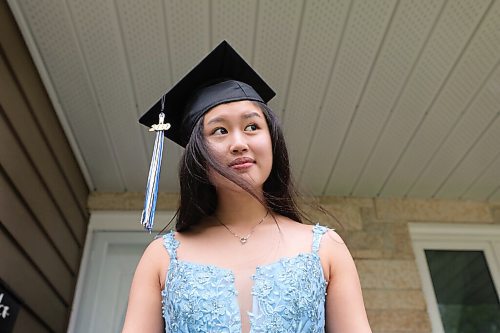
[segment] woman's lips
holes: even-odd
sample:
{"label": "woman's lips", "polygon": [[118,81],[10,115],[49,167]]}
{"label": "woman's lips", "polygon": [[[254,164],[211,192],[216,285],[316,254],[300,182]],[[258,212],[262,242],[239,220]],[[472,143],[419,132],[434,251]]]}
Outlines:
{"label": "woman's lips", "polygon": [[243,170],[251,167],[256,162],[251,158],[246,157],[242,157],[234,160],[230,163],[229,164],[228,166],[236,170]]}
{"label": "woman's lips", "polygon": [[231,168],[232,168],[236,170],[243,170],[251,167],[254,163],[252,162],[246,162],[248,163],[236,164],[231,166]]}

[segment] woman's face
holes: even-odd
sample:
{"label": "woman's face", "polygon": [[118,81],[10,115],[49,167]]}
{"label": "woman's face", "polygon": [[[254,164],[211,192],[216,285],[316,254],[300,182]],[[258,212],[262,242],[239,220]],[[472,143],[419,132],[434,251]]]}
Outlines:
{"label": "woman's face", "polygon": [[[237,101],[216,106],[205,114],[203,122],[204,128],[204,136],[208,146],[222,164],[225,165],[244,177],[253,187],[261,189],[271,171],[273,158],[272,153],[272,143],[267,123],[264,115],[260,108],[250,101]],[[241,190],[238,186],[215,172],[209,171],[210,182],[217,188],[226,187],[236,190]]]}

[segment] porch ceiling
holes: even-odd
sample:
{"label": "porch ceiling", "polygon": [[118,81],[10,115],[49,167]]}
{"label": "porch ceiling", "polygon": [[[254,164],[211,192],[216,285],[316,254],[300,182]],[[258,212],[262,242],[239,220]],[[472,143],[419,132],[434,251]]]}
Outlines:
{"label": "porch ceiling", "polygon": [[[500,201],[500,1],[489,0],[415,1],[373,0],[369,1],[241,0],[183,1],[137,0],[42,1],[8,0],[90,187],[98,191],[144,191],[153,137],[137,123],[137,118],[203,56],[223,39],[228,40],[277,91],[277,97],[269,104],[281,118],[288,142],[294,174],[302,189],[317,195],[427,197]],[[167,142],[160,191],[178,192],[177,165],[182,149]]]}

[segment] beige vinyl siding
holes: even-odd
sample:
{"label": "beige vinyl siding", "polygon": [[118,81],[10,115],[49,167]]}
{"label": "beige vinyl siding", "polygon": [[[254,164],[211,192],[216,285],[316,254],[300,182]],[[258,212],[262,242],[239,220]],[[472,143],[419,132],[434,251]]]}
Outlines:
{"label": "beige vinyl siding", "polygon": [[67,326],[86,233],[89,216],[86,204],[89,191],[32,60],[6,2],[0,2],[0,278],[20,301],[22,306],[15,324],[14,332],[65,332]]}

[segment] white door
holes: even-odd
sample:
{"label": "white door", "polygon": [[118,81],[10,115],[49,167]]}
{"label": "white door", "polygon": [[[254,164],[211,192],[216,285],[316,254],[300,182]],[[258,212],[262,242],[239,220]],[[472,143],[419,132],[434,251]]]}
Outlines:
{"label": "white door", "polygon": [[150,242],[153,236],[147,233],[139,232],[94,231],[92,242],[84,275],[80,277],[81,283],[81,290],[75,317],[69,331],[78,333],[97,332],[121,332],[127,305],[128,295],[131,282],[136,266],[145,248]]}

